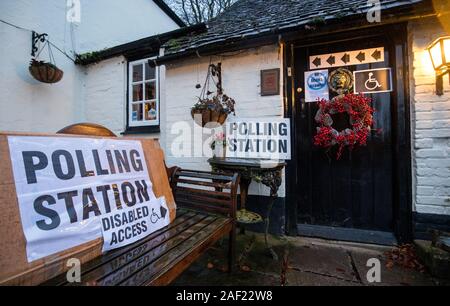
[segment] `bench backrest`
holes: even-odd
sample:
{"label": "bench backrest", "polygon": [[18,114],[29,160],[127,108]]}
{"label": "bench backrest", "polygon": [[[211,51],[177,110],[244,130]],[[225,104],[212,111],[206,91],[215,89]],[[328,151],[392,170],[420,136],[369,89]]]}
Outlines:
{"label": "bench backrest", "polygon": [[[77,137],[100,139],[118,139],[111,137],[96,137],[86,136],[10,133],[0,133],[0,285],[10,284],[29,285],[39,284],[68,270],[67,260],[71,258],[77,258],[83,263],[101,255],[102,239],[97,239],[69,250],[28,263],[26,253],[26,242],[22,227],[12,168],[7,136]],[[176,207],[166,170],[164,159],[164,154],[156,140],[132,138],[141,141],[154,193],[158,197],[164,196],[170,211],[171,221],[176,217]]]}
{"label": "bench backrest", "polygon": [[196,210],[201,210],[212,213],[218,214],[235,219],[236,217],[237,195],[237,191],[239,183],[239,178],[238,174],[228,173],[215,173],[177,169],[173,173],[171,179],[171,185],[177,205]]}

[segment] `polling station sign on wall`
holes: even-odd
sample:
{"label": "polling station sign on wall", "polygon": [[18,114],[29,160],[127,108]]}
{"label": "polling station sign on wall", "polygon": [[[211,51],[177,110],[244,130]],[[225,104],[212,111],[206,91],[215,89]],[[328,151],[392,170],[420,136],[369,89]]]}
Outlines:
{"label": "polling station sign on wall", "polygon": [[227,149],[226,153],[227,157],[236,158],[262,159],[279,160],[290,160],[291,154],[290,119],[270,118],[254,118],[250,119],[238,118],[234,118],[227,123]]}
{"label": "polling station sign on wall", "polygon": [[91,241],[103,237],[104,241],[103,250],[106,251],[132,243],[169,224],[168,208],[163,198],[157,199],[153,192],[141,141],[80,138],[17,136],[7,136],[22,226],[26,241],[27,260],[30,262]]}

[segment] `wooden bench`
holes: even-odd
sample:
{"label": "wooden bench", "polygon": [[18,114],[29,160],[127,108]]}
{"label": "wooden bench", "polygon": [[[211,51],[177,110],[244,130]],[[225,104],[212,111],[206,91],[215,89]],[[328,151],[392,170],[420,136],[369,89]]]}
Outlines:
{"label": "wooden bench", "polygon": [[[131,245],[106,253],[101,253],[103,242],[101,238],[96,238],[78,246],[32,261],[27,260],[26,241],[21,222],[18,201],[15,188],[11,162],[2,163],[0,178],[0,205],[2,209],[0,216],[0,285],[69,285],[66,273],[70,259],[78,259],[81,263],[81,285],[168,285],[187,268],[211,246],[224,237],[229,237],[229,271],[233,268],[236,219],[236,205],[239,176],[195,171],[189,171],[176,168],[166,169],[164,155],[157,141],[149,139],[130,139],[141,142],[154,192],[157,197],[166,196],[171,223],[166,227]],[[115,138],[114,134],[103,127],[90,124],[70,126],[59,132],[68,138],[82,136],[86,138],[105,139]],[[59,137],[53,134],[0,133],[0,160],[11,160],[7,136]]]}
{"label": "wooden bench", "polygon": [[[176,219],[170,225],[131,245],[104,254],[86,263],[81,265],[81,283],[69,284],[65,273],[43,283],[50,286],[61,285],[90,285],[94,286],[137,285],[168,285],[174,280],[209,248],[223,238],[228,236],[228,269],[232,272],[235,256],[235,243],[236,221],[237,190],[239,183],[239,175],[223,174],[184,170],[175,167],[167,170],[167,174],[174,197],[178,207]],[[88,125],[85,130],[82,126],[74,126],[61,132],[67,134],[111,136],[109,131],[102,127]]]}
{"label": "wooden bench", "polygon": [[[229,236],[229,271],[232,271],[234,263],[235,241],[235,219],[238,179],[238,175],[227,175],[176,169],[173,174],[171,183],[177,203],[179,207],[175,221],[165,228],[132,245],[107,253],[83,265],[82,269],[81,282],[73,285],[112,286],[168,285],[176,278],[210,247],[225,236]],[[67,282],[66,275],[63,274],[43,284],[51,286],[60,285],[71,285]],[[195,187],[209,187],[210,190]]]}

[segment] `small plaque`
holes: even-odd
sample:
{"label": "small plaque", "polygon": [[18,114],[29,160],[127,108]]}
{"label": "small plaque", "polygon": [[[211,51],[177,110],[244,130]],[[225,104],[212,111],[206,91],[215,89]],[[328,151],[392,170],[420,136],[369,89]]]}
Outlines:
{"label": "small plaque", "polygon": [[266,96],[279,95],[280,93],[280,69],[276,68],[278,69],[262,70],[261,73],[261,96]]}

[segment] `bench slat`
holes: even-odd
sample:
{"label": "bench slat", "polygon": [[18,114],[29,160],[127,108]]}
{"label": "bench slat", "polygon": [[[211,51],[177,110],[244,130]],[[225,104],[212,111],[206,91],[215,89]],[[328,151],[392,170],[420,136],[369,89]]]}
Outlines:
{"label": "bench slat", "polygon": [[208,203],[196,201],[194,201],[190,199],[178,198],[177,201],[178,205],[184,207],[182,208],[187,208],[192,209],[196,211],[203,211],[211,213],[220,214],[225,215],[229,213],[229,209],[223,207],[212,205]]}
{"label": "bench slat", "polygon": [[176,193],[181,192],[192,194],[205,195],[209,197],[213,200],[221,198],[226,199],[226,202],[224,199],[224,202],[230,203],[231,196],[230,193],[226,193],[217,191],[213,191],[200,189],[196,189],[178,186],[177,185],[176,192]]}
{"label": "bench slat", "polygon": [[229,181],[234,177],[221,174],[214,174],[206,173],[198,172],[200,173],[195,172],[191,172],[181,171],[176,173],[176,176],[181,178],[182,177],[194,178],[199,179],[210,179],[226,181]]}
{"label": "bench slat", "polygon": [[175,197],[177,202],[181,200],[188,201],[186,200],[191,200],[195,202],[202,203],[207,203],[210,205],[225,208],[229,211],[231,205],[230,201],[214,198],[212,198],[206,195],[189,193],[190,192],[184,191],[178,191],[178,189],[175,193]]}
{"label": "bench slat", "polygon": [[[165,235],[163,234],[139,246],[134,243],[133,248],[129,253],[132,257],[132,260],[122,261],[110,261],[100,266],[86,274],[82,275],[82,280],[83,284],[99,285],[104,286],[116,285],[144,267],[167,253],[172,249],[216,220],[216,217],[201,214],[195,216],[192,221],[189,221],[177,226]],[[189,226],[182,226],[184,224]]]}
{"label": "bench slat", "polygon": [[[181,225],[181,226],[188,221],[198,216],[199,216],[205,219],[206,215],[195,211],[190,211],[181,209],[177,211],[177,218],[170,224],[166,227],[158,231],[153,233],[147,237],[141,240],[135,244],[124,247],[107,253],[82,265],[82,274],[86,274],[95,269],[95,268],[126,254],[131,251],[137,248],[138,245],[143,244],[150,240],[154,239],[168,231]],[[42,284],[46,286],[59,286],[67,284],[66,274],[62,274],[57,277],[50,280]]]}
{"label": "bench slat", "polygon": [[211,182],[195,180],[181,179],[179,179],[177,180],[178,184],[196,185],[200,186],[217,188],[228,189],[232,188],[231,187],[231,184],[227,183]]}
{"label": "bench slat", "polygon": [[101,283],[100,279],[104,278],[108,278],[110,274],[117,274],[117,271],[123,271],[129,269],[134,269],[135,267],[143,262],[152,261],[162,254],[161,250],[165,251],[166,245],[170,244],[173,239],[178,238],[184,231],[188,231],[196,226],[203,226],[209,222],[207,215],[199,214],[188,220],[149,240],[148,239],[141,244],[133,244],[132,250],[112,260],[103,263],[92,270],[82,275],[82,283]]}
{"label": "bench slat", "polygon": [[230,219],[220,218],[215,220],[210,224],[194,235],[187,239],[168,252],[166,256],[161,257],[144,268],[122,283],[120,284],[121,286],[142,285],[149,285],[158,278],[154,277],[162,272],[165,267],[171,268],[177,262],[181,261],[192,253],[196,248],[203,247],[204,241],[210,239],[215,241],[217,233],[223,234],[226,230],[230,230],[226,226],[230,224]]}

